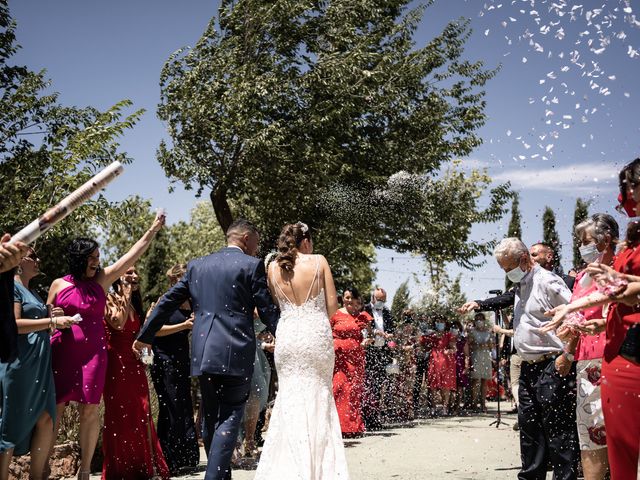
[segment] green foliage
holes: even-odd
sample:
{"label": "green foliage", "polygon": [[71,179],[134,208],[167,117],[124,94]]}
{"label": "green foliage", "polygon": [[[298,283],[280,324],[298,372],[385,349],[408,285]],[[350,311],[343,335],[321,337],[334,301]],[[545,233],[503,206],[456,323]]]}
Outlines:
{"label": "green foliage", "polygon": [[[191,210],[189,222],[181,221],[176,223],[169,228],[169,240],[170,252],[168,256],[171,260],[171,264],[180,263],[185,263],[194,258],[207,255],[219,249],[225,245],[226,241],[223,233],[215,217],[211,205],[207,202],[198,202],[195,207]],[[171,266],[167,264],[167,269]]]}
{"label": "green foliage", "polygon": [[[318,249],[334,264],[340,260],[338,282],[369,283],[374,273],[355,263],[371,257],[372,246],[402,244],[403,232],[375,224],[361,231],[352,218],[347,233],[341,228],[337,209],[327,208],[324,198],[336,187],[361,190],[366,195],[386,186],[389,177],[400,170],[429,177],[444,163],[470,153],[481,141],[475,132],[485,121],[483,84],[496,74],[479,63],[462,60],[463,49],[470,32],[467,20],[453,21],[439,35],[425,45],[416,45],[413,37],[427,5],[410,10],[408,0],[338,0],[327,2],[225,0],[194,48],[177,50],[166,62],[160,77],[161,99],[157,116],[167,123],[171,141],[159,144],[158,158],[170,179],[202,193],[209,190],[216,217],[224,231],[235,216],[247,216],[258,223],[264,238],[263,247],[271,249],[283,224],[300,219],[313,226]],[[457,242],[453,253],[446,244],[442,250],[421,245],[420,253],[439,252],[441,262],[451,258],[468,266],[475,265],[464,257],[484,253],[484,246]],[[443,229],[435,222],[423,225],[433,243]],[[372,223],[378,221],[378,211],[358,211]],[[466,182],[456,176],[451,186]],[[463,234],[471,227],[464,221]],[[473,178],[486,187],[482,177]],[[411,225],[409,219],[395,224]]]}
{"label": "green foliage", "polygon": [[465,268],[474,268],[483,264],[474,260],[477,256],[490,254],[495,242],[482,242],[471,240],[471,231],[474,224],[493,222],[501,218],[506,211],[505,206],[511,194],[508,184],[500,185],[489,191],[488,205],[481,209],[480,200],[492,180],[485,173],[477,171],[464,172],[451,168],[434,178],[428,176],[402,172],[390,178],[385,189],[374,199],[374,209],[385,222],[380,225],[382,234],[380,244],[403,252],[408,251],[421,255],[427,263],[432,283],[437,287],[444,273],[443,268],[447,262],[454,262]]}
{"label": "green foliage", "polygon": [[421,298],[411,306],[417,313],[426,315],[432,317],[435,315],[441,315],[452,321],[461,319],[461,316],[457,313],[456,309],[465,303],[467,299],[461,288],[461,274],[452,282],[444,272],[437,285],[426,291]]}
{"label": "green foliage", "polygon": [[[522,239],[521,215],[519,207],[519,194],[515,191],[512,204],[511,218],[509,223],[507,237],[513,237],[517,238]],[[514,285],[509,279],[505,277],[505,291],[510,289]]]}
{"label": "green foliage", "polygon": [[554,271],[559,274],[562,274],[561,257],[561,252],[560,254],[561,245],[556,227],[556,220],[554,211],[550,207],[546,206],[543,215],[543,241],[551,246],[554,250],[553,267]]}
{"label": "green foliage", "polygon": [[[0,224],[3,231],[15,232],[81,185],[103,167],[116,160],[126,164],[131,160],[118,151],[117,139],[133,126],[143,112],[142,110],[126,115],[124,111],[131,107],[131,102],[124,100],[103,113],[93,108],[64,107],[58,104],[58,93],[44,94],[51,86],[45,77],[45,72],[31,72],[26,67],[9,65],[11,57],[18,48],[15,42],[15,22],[11,19],[6,2],[0,2],[0,179],[0,193],[6,206],[0,213]],[[36,247],[40,253],[44,275],[35,280],[42,285],[48,285],[52,279],[66,272],[64,251],[69,240],[78,236],[93,236],[98,232],[96,228],[116,206],[101,195],[85,205],[39,240]]]}
{"label": "green foliage", "polygon": [[585,201],[577,197],[574,213],[572,236],[573,240],[573,267],[580,267],[584,262],[581,257],[579,250],[582,240],[575,235],[575,227],[580,223],[588,218],[589,212],[590,201]]}
{"label": "green foliage", "polygon": [[410,294],[408,284],[409,280],[407,279],[399,286],[394,295],[391,307],[391,314],[395,321],[399,322],[402,316],[402,312],[409,307],[410,303]]}

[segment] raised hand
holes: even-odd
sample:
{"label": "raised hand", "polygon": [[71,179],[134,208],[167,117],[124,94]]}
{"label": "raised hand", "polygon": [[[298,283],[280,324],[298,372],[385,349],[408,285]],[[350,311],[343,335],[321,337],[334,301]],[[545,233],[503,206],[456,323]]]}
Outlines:
{"label": "raised hand", "polygon": [[478,303],[474,301],[471,301],[464,304],[460,307],[457,309],[458,313],[464,314],[478,309],[479,307]]}
{"label": "raised hand", "polygon": [[17,242],[13,244],[6,243],[11,239],[11,235],[5,233],[0,240],[0,274],[11,270],[17,266],[28,251],[28,247],[22,242]]}

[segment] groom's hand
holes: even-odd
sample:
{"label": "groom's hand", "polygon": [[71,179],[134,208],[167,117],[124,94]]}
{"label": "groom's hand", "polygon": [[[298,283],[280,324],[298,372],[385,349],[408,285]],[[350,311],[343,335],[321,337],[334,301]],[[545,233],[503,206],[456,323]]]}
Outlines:
{"label": "groom's hand", "polygon": [[151,349],[151,345],[136,340],[133,344],[132,349],[137,359],[138,358],[139,360],[143,348],[147,348],[149,352]]}

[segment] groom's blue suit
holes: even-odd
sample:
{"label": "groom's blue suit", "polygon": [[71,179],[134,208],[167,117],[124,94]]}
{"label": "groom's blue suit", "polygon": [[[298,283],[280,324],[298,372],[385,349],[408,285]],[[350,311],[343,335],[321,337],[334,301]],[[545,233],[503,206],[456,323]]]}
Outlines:
{"label": "groom's blue suit", "polygon": [[151,344],[156,333],[170,317],[187,299],[191,300],[195,316],[192,333],[191,374],[199,377],[203,403],[203,435],[208,455],[206,480],[230,479],[230,462],[238,433],[246,400],[248,396],[255,357],[255,335],[253,323],[254,308],[258,311],[260,318],[274,336],[280,312],[272,301],[267,285],[264,263],[260,260],[245,254],[238,247],[227,247],[208,256],[195,259],[189,262],[185,276],[161,298],[138,335],[138,341]]}

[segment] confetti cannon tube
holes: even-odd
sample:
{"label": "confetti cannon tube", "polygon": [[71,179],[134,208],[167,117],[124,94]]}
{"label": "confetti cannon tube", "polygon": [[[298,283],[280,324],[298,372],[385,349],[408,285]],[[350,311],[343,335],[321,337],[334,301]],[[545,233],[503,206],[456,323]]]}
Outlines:
{"label": "confetti cannon tube", "polygon": [[123,172],[123,166],[119,161],[115,161],[53,207],[48,210],[37,219],[12,236],[10,243],[20,241],[26,244],[32,243],[44,233],[90,199],[94,195],[105,187]]}

